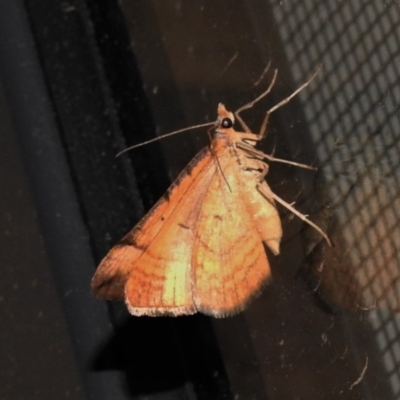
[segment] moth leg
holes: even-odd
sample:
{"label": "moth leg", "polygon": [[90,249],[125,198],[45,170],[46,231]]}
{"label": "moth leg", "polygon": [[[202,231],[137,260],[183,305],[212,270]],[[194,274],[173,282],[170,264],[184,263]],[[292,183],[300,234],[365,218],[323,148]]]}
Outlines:
{"label": "moth leg", "polygon": [[245,142],[237,142],[235,146],[243,150],[253,157],[260,160],[265,159],[266,159],[271,162],[278,162],[287,164],[306,169],[313,170],[317,170],[317,168],[315,167],[300,163],[295,162],[293,161],[282,159],[274,157],[254,148],[252,145]]}
{"label": "moth leg", "polygon": [[239,122],[245,132],[250,133],[251,131],[250,129],[240,116],[239,114],[243,111],[245,110],[253,107],[255,103],[256,103],[266,96],[271,90],[275,83],[278,71],[279,70],[275,70],[274,73],[272,80],[269,86],[266,91],[265,91],[255,99],[252,101],[244,105],[234,112],[235,117]]}
{"label": "moth leg", "polygon": [[301,213],[288,203],[272,192],[267,185],[263,185],[262,183],[258,183],[256,187],[259,192],[268,200],[268,199],[272,198],[290,211],[295,215],[315,229],[316,231],[320,233],[322,237],[326,240],[330,247],[333,247],[332,242],[324,231],[317,225],[310,220],[303,214]]}
{"label": "moth leg", "polygon": [[257,184],[261,184],[264,180],[266,175],[267,175],[269,168],[268,164],[264,163],[261,158],[250,158],[246,157],[242,160],[242,164],[241,166],[242,170],[247,171],[257,171],[258,175],[256,180]]}
{"label": "moth leg", "polygon": [[262,185],[261,184],[264,180],[269,170],[269,166],[265,163],[260,162],[262,163],[260,163],[261,170],[260,175],[258,181],[258,185]]}
{"label": "moth leg", "polygon": [[266,113],[263,122],[262,122],[258,136],[260,140],[265,137],[268,121],[270,115],[275,111],[281,107],[286,104],[301,91],[308,86],[318,73],[322,65],[321,63],[318,68],[310,78],[290,95],[277,104],[269,110]]}

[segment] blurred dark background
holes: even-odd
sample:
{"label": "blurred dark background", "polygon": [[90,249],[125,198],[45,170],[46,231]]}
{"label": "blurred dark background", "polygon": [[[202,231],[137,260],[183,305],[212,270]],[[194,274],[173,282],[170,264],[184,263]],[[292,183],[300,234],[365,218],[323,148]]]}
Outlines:
{"label": "blurred dark background", "polygon": [[[399,132],[398,105],[400,94],[398,81],[400,12],[396,1],[339,2],[235,1],[93,1],[3,0],[0,4],[0,274],[0,339],[1,346],[0,399],[323,399],[400,399],[399,292]],[[186,126],[215,120],[219,101],[233,111],[265,90],[276,67],[279,71],[278,80],[270,96],[242,117],[257,132],[264,112],[305,82],[322,62],[323,68],[308,89],[272,116],[264,151],[280,157],[320,167],[317,173],[278,164],[271,166],[267,180],[277,194],[317,221],[334,239],[336,247],[328,250],[320,238],[284,209],[280,209],[285,234],[280,257],[269,256],[274,280],[243,314],[217,321],[201,315],[177,318],[135,318],[128,315],[123,304],[106,304],[90,294],[90,280],[97,264],[115,242],[132,227],[155,202],[195,153],[209,141],[205,132],[186,133],[136,150],[116,159],[115,155],[125,147]],[[269,61],[272,69],[262,76]]]}

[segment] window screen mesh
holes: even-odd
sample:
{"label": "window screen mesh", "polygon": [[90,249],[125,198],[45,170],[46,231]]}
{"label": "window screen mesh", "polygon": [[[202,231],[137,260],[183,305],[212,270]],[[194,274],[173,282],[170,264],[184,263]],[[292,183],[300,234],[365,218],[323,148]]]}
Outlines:
{"label": "window screen mesh", "polygon": [[271,1],[288,61],[291,66],[296,85],[300,85],[322,61],[323,66],[317,81],[302,93],[306,115],[324,174],[331,201],[338,222],[336,230],[340,232],[350,264],[346,266],[351,270],[361,288],[364,307],[371,307],[370,318],[393,392],[400,399],[400,316],[395,313],[399,308],[400,195],[400,133],[398,103],[400,99],[400,87],[398,83],[398,73],[400,62],[400,10],[397,2],[359,1],[346,1],[324,2],[300,1]]}

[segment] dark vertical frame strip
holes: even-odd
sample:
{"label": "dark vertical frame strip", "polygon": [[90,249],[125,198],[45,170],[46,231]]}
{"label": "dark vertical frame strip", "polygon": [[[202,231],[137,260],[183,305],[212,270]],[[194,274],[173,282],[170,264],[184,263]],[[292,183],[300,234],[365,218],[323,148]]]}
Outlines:
{"label": "dark vertical frame strip", "polygon": [[75,346],[79,368],[91,399],[124,399],[120,392],[119,385],[112,383],[112,379],[104,380],[101,374],[88,374],[94,353],[105,332],[110,332],[110,327],[104,306],[93,298],[87,288],[90,281],[94,263],[90,250],[87,232],[83,222],[65,155],[60,144],[58,127],[47,89],[23,2],[16,0],[5,0],[0,3],[0,72],[3,78],[5,90],[17,132],[21,151],[28,171],[32,189],[37,205],[38,215],[61,298],[73,342]]}

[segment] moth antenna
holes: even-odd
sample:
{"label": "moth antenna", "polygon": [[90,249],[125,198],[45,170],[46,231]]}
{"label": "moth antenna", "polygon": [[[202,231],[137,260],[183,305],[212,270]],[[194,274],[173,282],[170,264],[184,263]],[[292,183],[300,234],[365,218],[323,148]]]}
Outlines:
{"label": "moth antenna", "polygon": [[210,123],[200,124],[185,128],[168,133],[149,140],[129,147],[117,153],[116,157],[118,157],[124,153],[131,150],[151,143],[179,133],[204,127],[212,125],[216,124],[214,123],[216,122],[212,122]]}

